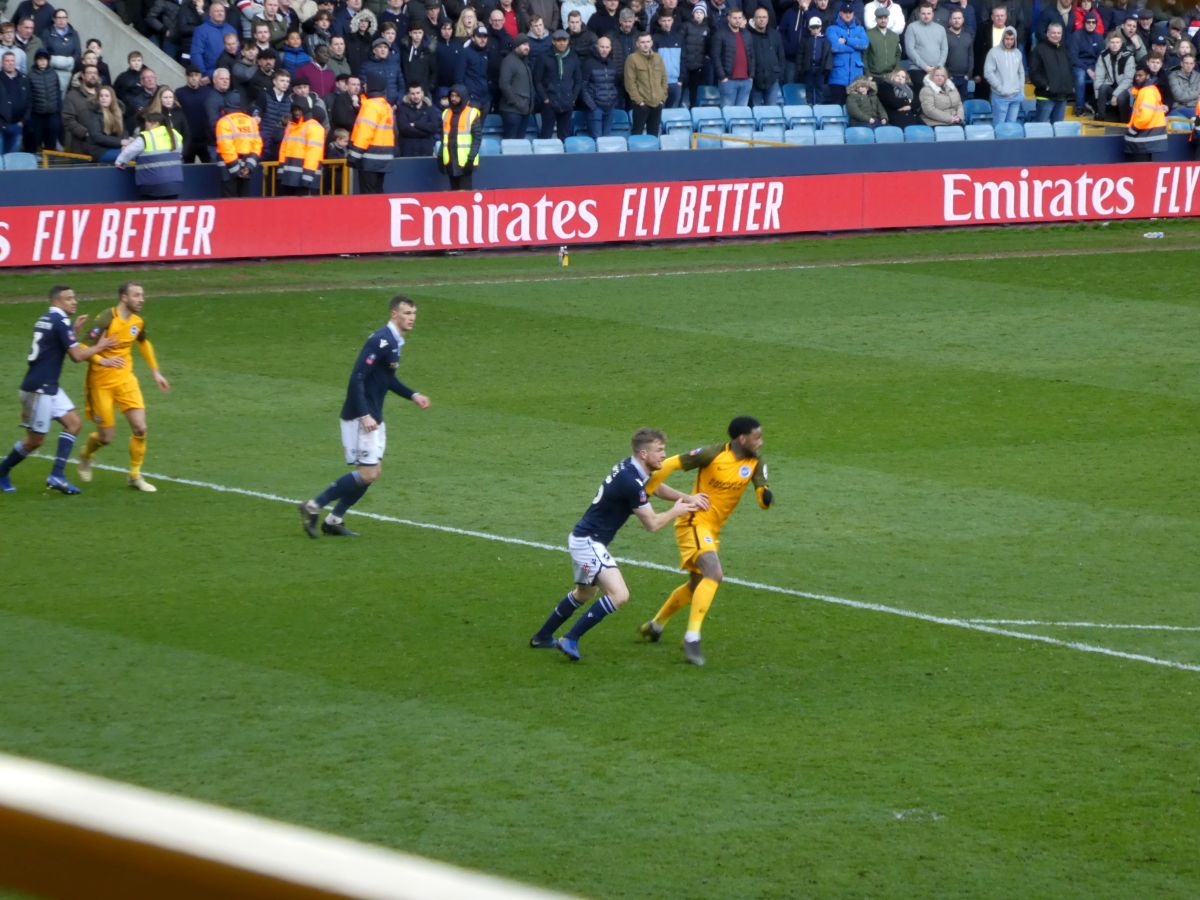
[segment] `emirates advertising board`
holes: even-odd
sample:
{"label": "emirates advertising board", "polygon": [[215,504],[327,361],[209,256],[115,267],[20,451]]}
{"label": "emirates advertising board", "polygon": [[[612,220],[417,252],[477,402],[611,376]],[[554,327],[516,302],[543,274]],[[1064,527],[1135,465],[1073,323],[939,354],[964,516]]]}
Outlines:
{"label": "emirates advertising board", "polygon": [[509,189],[403,195],[129,203],[98,206],[0,207],[0,267],[200,261],[244,258],[417,252],[477,248],[501,248],[761,236],[913,227],[1182,217],[1200,214],[1200,164],[1182,163],[844,174],[688,182]]}

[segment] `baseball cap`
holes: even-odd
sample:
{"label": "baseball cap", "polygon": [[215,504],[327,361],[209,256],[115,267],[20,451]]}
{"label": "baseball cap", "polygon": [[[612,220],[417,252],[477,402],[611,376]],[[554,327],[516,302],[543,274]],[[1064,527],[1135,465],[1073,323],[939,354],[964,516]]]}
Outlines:
{"label": "baseball cap", "polygon": [[1139,16],[1138,12],[1131,10],[1126,12],[1123,21],[1136,20],[1140,17]]}
{"label": "baseball cap", "polygon": [[1151,40],[1152,45],[1158,46],[1159,45],[1166,46],[1168,43],[1167,37],[1164,35],[1157,35]]}
{"label": "baseball cap", "polygon": [[808,21],[808,28],[820,27],[824,24],[821,18],[817,16],[811,16]]}
{"label": "baseball cap", "polygon": [[853,3],[849,2],[845,2],[840,5],[839,10],[840,13],[848,12],[853,13],[855,12],[855,7]]}
{"label": "baseball cap", "polygon": [[487,27],[483,25],[478,25],[475,30],[474,33],[475,36],[489,37],[490,33]]}
{"label": "baseball cap", "polygon": [[1084,20],[1085,22],[1089,21],[1094,22],[1098,22],[1098,17],[1096,13],[1090,11],[1084,15]]}

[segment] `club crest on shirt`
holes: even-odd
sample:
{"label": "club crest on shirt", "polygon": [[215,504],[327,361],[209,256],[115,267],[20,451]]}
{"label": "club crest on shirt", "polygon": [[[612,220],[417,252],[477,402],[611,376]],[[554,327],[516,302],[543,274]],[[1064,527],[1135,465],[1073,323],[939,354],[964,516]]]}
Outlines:
{"label": "club crest on shirt", "polygon": [[373,365],[375,358],[375,354],[371,354],[366,358],[365,363],[368,365]]}
{"label": "club crest on shirt", "polygon": [[139,332],[138,326],[134,325],[130,329],[131,336],[136,337]]}
{"label": "club crest on shirt", "polygon": [[739,476],[743,478],[749,477],[752,471],[751,466],[747,465],[742,465],[739,469]]}

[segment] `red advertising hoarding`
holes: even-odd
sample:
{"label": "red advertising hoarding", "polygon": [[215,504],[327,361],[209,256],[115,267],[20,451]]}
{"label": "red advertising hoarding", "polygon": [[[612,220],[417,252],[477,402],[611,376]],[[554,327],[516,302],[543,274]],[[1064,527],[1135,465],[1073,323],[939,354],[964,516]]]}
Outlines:
{"label": "red advertising hoarding", "polygon": [[629,185],[582,186],[406,195],[130,203],[103,206],[15,207],[0,209],[0,266],[13,267],[407,252],[455,249],[692,239],[956,225],[1177,217],[1200,214],[1200,164],[1180,163],[848,174]]}

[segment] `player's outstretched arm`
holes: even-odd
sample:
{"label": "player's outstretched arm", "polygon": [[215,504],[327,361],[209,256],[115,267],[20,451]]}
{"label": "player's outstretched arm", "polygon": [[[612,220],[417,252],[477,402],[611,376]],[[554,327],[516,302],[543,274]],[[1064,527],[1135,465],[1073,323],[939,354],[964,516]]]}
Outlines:
{"label": "player's outstretched arm", "polygon": [[651,532],[656,532],[677,518],[699,509],[693,502],[680,497],[670,509],[662,512],[655,512],[649,504],[636,508],[634,513],[645,528]]}
{"label": "player's outstretched arm", "polygon": [[114,346],[118,343],[114,338],[104,334],[93,346],[87,346],[80,344],[70,347],[67,352],[70,358],[76,363],[84,361]]}
{"label": "player's outstretched arm", "polygon": [[688,494],[677,490],[665,484],[661,484],[655,489],[654,496],[672,502],[682,499],[692,504],[696,509],[707,510],[711,504],[708,495],[704,493]]}

